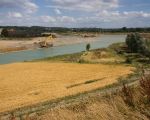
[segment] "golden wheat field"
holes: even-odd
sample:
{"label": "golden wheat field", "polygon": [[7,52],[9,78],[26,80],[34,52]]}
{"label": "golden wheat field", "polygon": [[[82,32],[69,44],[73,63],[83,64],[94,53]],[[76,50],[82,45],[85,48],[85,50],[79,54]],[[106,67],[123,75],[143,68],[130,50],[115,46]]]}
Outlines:
{"label": "golden wheat field", "polygon": [[117,82],[117,78],[121,76],[126,76],[126,75],[131,73],[134,68],[122,65],[112,65],[92,64],[88,64],[66,63],[59,63],[37,62],[28,62],[26,63],[17,63],[5,65],[0,65],[0,112],[28,105],[34,104],[48,100],[50,100],[79,93],[86,91],[88,91],[111,84]]}

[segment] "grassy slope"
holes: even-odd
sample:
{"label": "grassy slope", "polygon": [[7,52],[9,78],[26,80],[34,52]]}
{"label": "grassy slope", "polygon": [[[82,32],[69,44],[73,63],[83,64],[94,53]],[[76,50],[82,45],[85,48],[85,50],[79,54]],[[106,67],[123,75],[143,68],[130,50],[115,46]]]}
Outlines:
{"label": "grassy slope", "polygon": [[[118,93],[116,93],[110,96],[109,95],[103,96],[103,97],[98,94],[94,96],[89,97],[88,99],[83,100],[76,100],[79,102],[75,103],[72,103],[63,107],[59,106],[53,109],[49,110],[46,114],[41,116],[41,119],[48,120],[46,119],[65,120],[71,120],[69,119],[76,120],[100,120],[98,119],[107,120],[109,119],[114,120],[127,120],[125,119],[134,120],[149,120],[150,118],[150,106],[149,102],[144,102],[145,98],[143,99],[140,88],[136,86],[135,88],[132,88],[132,92],[134,100],[134,107],[129,105],[125,102],[123,97],[124,93],[122,93],[122,91]],[[111,45],[109,49],[104,49],[109,53],[109,57],[112,57],[117,59],[124,60],[118,63],[120,64],[126,64],[125,61],[126,61],[126,57],[131,57],[129,58],[133,60],[132,61],[130,65],[138,68],[135,74],[129,77],[128,80],[130,79],[131,80],[132,79],[133,81],[140,76],[140,71],[139,66],[144,66],[144,68],[149,68],[149,64],[145,63],[145,61],[140,61],[141,57],[145,60],[144,56],[137,54],[136,55],[132,54],[125,53],[121,54],[116,54],[115,49],[120,47],[121,46],[125,44],[123,43],[117,43],[119,44],[115,44]],[[78,53],[76,54],[66,55],[43,59],[43,60],[50,61],[80,62],[80,61],[82,57],[81,56],[85,53]],[[127,82],[127,79],[123,80],[120,77],[120,84],[123,82],[123,83]],[[119,85],[119,83],[115,84],[107,87],[105,88],[112,87],[118,85]],[[103,49],[99,49],[97,50],[93,50],[90,52],[95,52],[100,51]],[[81,63],[88,63],[84,59]],[[117,63],[119,62],[111,62],[111,63],[112,64],[119,64]],[[106,64],[110,64],[110,63],[110,62],[104,63]],[[93,60],[89,61],[88,62],[89,63]]]}
{"label": "grassy slope", "polygon": [[126,76],[131,73],[133,68],[131,67],[118,65],[118,66],[111,65],[93,64],[84,64],[62,63],[55,63],[39,62],[31,63],[28,62],[24,63],[17,63],[5,65],[1,65],[0,70],[0,90],[4,92],[0,92],[0,112],[14,108],[16,108],[28,105],[35,104],[40,102],[44,102],[48,100],[56,99],[61,98],[65,96],[73,95],[87,91],[89,91],[115,83],[116,83],[118,78],[122,76]]}
{"label": "grassy slope", "polygon": [[[131,88],[130,87],[126,87],[127,90],[120,90],[117,92],[107,93],[103,96],[102,96],[98,93],[93,94],[86,98],[81,98],[75,97],[76,101],[74,102],[63,105],[61,105],[49,110],[49,111],[40,117],[41,120],[47,120],[51,119],[60,120],[128,120],[149,120],[150,118],[150,104],[144,94],[141,93],[142,89],[139,87],[135,86]],[[130,91],[131,94],[127,94],[126,91]],[[132,105],[131,106],[130,101],[132,101]]]}
{"label": "grassy slope", "polygon": [[[116,61],[121,61],[124,62],[125,60],[124,56],[119,55],[118,56],[112,48],[103,48],[101,49],[90,50],[89,52],[84,51],[86,52],[75,53],[73,54],[59,55],[61,56],[50,57],[42,59],[36,60],[37,61],[42,61],[57,62],[55,61],[60,62],[68,62],[83,63],[105,63],[105,60],[104,62],[100,61],[103,59],[111,60],[112,57],[113,59],[117,60],[113,62],[114,65]],[[100,55],[103,54],[104,51],[106,55]],[[106,62],[106,63],[110,64],[108,63],[112,63],[110,62]],[[85,58],[84,60],[81,58]],[[96,60],[99,62],[94,61]]]}
{"label": "grassy slope", "polygon": [[[95,95],[90,96],[86,99],[78,99],[78,95],[70,97],[63,98],[66,99],[70,99],[73,97],[78,102],[73,102],[69,104],[65,104],[65,102],[62,106],[58,106],[48,111],[44,115],[40,116],[40,119],[45,120],[53,119],[58,120],[84,120],[82,119],[89,120],[97,120],[101,119],[106,120],[110,119],[113,120],[124,120],[128,119],[135,120],[148,120],[149,118],[149,113],[146,112],[149,110],[149,104],[145,104],[137,102],[135,103],[137,104],[135,108],[126,104],[126,103],[122,97],[122,93],[121,95],[120,92],[116,94],[116,91],[113,95],[109,96],[110,95],[101,96],[99,92],[97,92],[105,89],[107,92],[107,88],[112,88],[121,85],[122,83],[134,81],[139,75],[139,73],[137,73],[131,76],[130,76],[126,79],[124,79],[120,78],[118,83],[113,84],[100,89],[100,88],[93,91],[90,91],[95,93]],[[67,62],[80,63],[84,64],[85,63],[93,64],[122,65],[133,66],[138,67],[137,63],[138,64],[143,64],[142,62],[136,61],[137,56],[134,56],[132,64],[127,64],[125,63],[127,54],[116,54],[115,50],[114,49],[119,47],[117,46],[122,46],[122,42],[121,44],[115,44],[110,47],[110,48],[106,49],[102,49],[92,50],[88,52],[84,52],[59,56],[46,58],[44,59],[38,60],[36,61],[57,62]],[[69,86],[69,88],[74,88],[72,87],[80,85],[79,86],[83,84],[88,84],[99,80],[96,79],[88,81],[78,84],[74,84],[73,86]],[[139,101],[144,100],[140,98],[137,98],[141,96],[140,92],[139,91],[134,94],[140,94],[139,96],[133,96],[139,100]],[[86,92],[86,93],[79,94],[79,96],[81,96],[90,92]],[[106,54],[104,54],[99,56],[96,56],[102,52]],[[111,58],[116,59],[112,61],[107,61]],[[102,62],[101,59],[105,59]],[[137,87],[136,90],[133,91],[137,91]],[[94,60],[97,59],[97,61]],[[140,71],[135,71],[138,72]]]}

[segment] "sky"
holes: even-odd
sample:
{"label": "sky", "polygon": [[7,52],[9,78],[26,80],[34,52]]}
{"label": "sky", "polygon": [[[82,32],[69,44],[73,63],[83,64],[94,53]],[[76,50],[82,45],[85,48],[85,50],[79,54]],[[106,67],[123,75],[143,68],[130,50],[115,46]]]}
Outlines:
{"label": "sky", "polygon": [[0,25],[3,26],[35,26],[58,27],[76,27],[74,28],[85,27],[115,28],[126,27],[150,27],[150,0],[0,0]]}

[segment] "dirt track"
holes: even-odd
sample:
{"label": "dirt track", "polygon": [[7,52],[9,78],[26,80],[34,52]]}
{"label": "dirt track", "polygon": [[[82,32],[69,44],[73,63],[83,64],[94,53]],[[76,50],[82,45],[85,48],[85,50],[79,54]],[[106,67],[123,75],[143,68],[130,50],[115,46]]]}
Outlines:
{"label": "dirt track", "polygon": [[119,77],[131,73],[133,68],[125,66],[112,65],[92,64],[83,64],[61,63],[56,63],[40,62],[36,62],[34,63],[19,63],[4,65],[0,65],[0,112],[13,109],[15,108],[33,104],[47,100],[50,100],[63,97],[66,96],[75,94],[86,91],[92,90],[101,87],[103,87],[109,84],[115,83]]}

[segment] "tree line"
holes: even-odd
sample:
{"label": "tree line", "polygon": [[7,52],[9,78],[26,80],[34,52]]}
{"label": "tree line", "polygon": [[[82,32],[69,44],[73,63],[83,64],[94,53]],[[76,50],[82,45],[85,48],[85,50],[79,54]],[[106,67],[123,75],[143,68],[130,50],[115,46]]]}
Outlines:
{"label": "tree line", "polygon": [[[126,32],[124,33],[137,32],[150,32],[150,27],[144,28],[129,28],[125,27],[119,28],[112,28],[114,29],[108,28],[73,28],[57,27],[48,27],[34,26],[30,27],[22,26],[0,26],[3,30],[1,35],[5,37],[37,37],[41,36],[41,33],[46,32],[64,33],[71,32],[89,32],[106,33],[119,33]],[[14,30],[15,31],[10,31],[10,30]]]}

